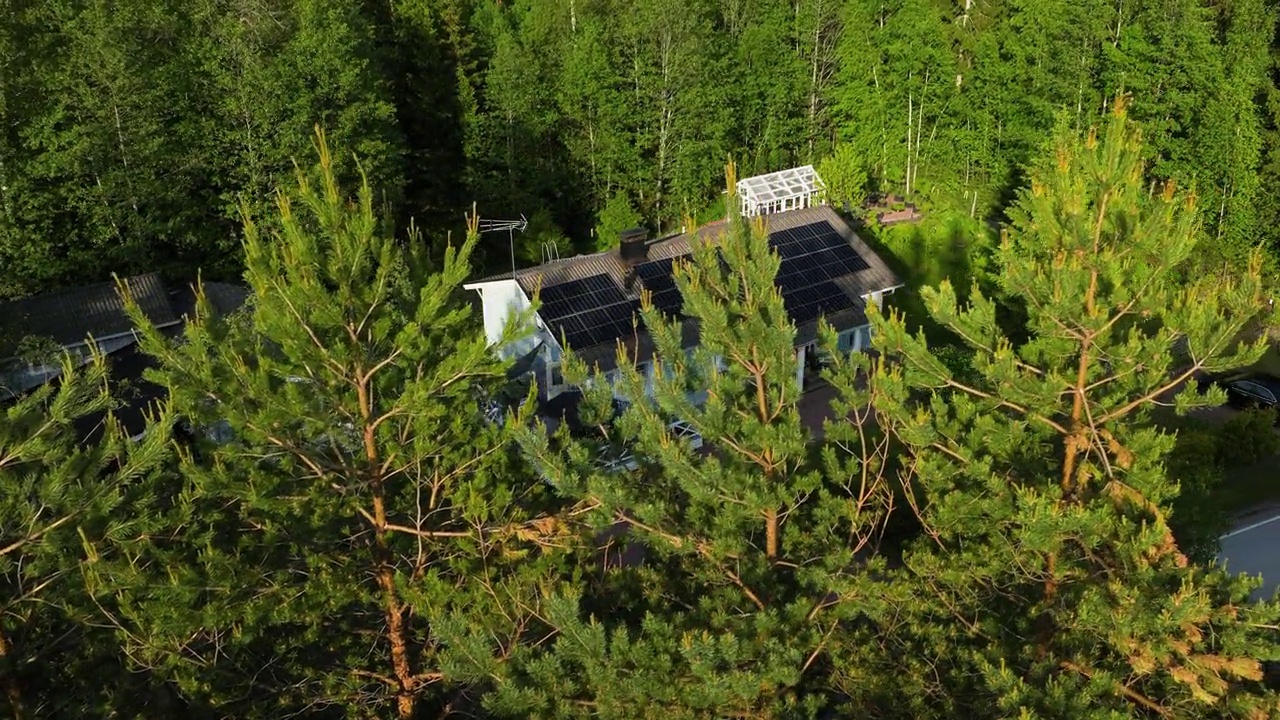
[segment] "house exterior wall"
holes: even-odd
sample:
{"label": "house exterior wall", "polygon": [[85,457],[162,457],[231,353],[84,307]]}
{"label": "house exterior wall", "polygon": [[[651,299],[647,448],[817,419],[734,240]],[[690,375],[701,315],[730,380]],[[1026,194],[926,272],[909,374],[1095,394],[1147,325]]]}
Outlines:
{"label": "house exterior wall", "polygon": [[[481,295],[484,326],[487,340],[490,345],[496,345],[501,341],[508,318],[527,310],[532,304],[516,280],[490,281],[476,287]],[[538,339],[536,333],[530,333],[524,337],[497,350],[501,357],[510,357],[522,355],[532,349]]]}

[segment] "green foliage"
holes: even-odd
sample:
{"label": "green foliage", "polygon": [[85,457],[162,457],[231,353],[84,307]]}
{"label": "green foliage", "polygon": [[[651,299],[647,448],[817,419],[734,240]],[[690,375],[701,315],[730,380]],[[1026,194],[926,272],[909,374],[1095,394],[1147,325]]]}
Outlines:
{"label": "green foliage", "polygon": [[[10,356],[18,358],[24,362],[35,365],[58,365],[64,352],[61,346],[51,338],[36,336],[26,336],[19,338]],[[0,343],[0,351],[8,352],[8,347]]]}
{"label": "green foliage", "polygon": [[852,144],[844,143],[836,145],[833,153],[822,160],[816,169],[826,184],[827,200],[838,207],[851,208],[854,212],[858,212],[866,198],[868,175],[865,162]]}
{"label": "green foliage", "polygon": [[54,0],[47,3],[19,3],[4,25],[23,40],[21,52],[11,56],[16,71],[1,87],[5,129],[0,152],[0,184],[5,201],[0,228],[0,264],[24,292],[105,277],[112,271],[192,273],[198,266],[218,275],[235,274],[239,267],[236,216],[242,194],[256,203],[293,169],[292,157],[305,152],[307,132],[318,122],[365,158],[366,168],[398,192],[401,174],[399,141],[383,82],[370,71],[371,27],[356,6],[301,0],[163,2]]}
{"label": "green foliage", "polygon": [[[517,249],[517,256],[528,264],[542,263],[546,258],[547,246],[554,247],[559,257],[570,257],[574,251],[571,241],[555,223],[549,211],[541,210],[529,218],[526,230],[516,237]],[[497,236],[493,236],[498,239],[507,240]]]}
{"label": "green foliage", "polygon": [[[141,712],[147,704],[179,713],[184,712],[147,673],[132,674],[109,630],[110,615],[95,603],[81,572],[114,560],[133,537],[144,531],[147,521],[125,510],[135,496],[146,493],[146,480],[167,459],[168,419],[158,417],[140,443],[129,442],[111,415],[113,402],[107,391],[107,368],[104,357],[96,354],[83,366],[64,356],[58,384],[47,384],[0,410],[0,538],[0,710],[15,718],[30,715],[98,717]],[[97,440],[86,441],[85,434],[96,429]]]}
{"label": "green foliage", "polygon": [[993,232],[982,224],[957,212],[943,210],[929,214],[919,223],[906,223],[880,229],[877,236],[881,243],[900,264],[901,270],[912,286],[936,285],[947,279],[961,292],[965,292],[976,282],[992,289],[989,270],[997,241]]}
{"label": "green foliage", "polygon": [[621,232],[641,225],[641,218],[625,194],[617,193],[609,201],[601,212],[595,230],[597,250],[605,250],[617,246]]}
{"label": "green foliage", "polygon": [[1220,456],[1225,436],[1220,428],[1216,429],[1205,426],[1179,428],[1176,441],[1166,460],[1166,470],[1169,480],[1178,484],[1178,496],[1171,501],[1169,522],[1180,547],[1192,561],[1205,564],[1217,558],[1219,547],[1218,539],[1228,528],[1230,519],[1221,499],[1225,468]]}
{"label": "green foliage", "polygon": [[[872,313],[880,349],[894,360],[878,371],[876,405],[895,436],[910,448],[912,479],[922,498],[925,535],[905,555],[909,574],[894,585],[935,599],[889,639],[903,659],[904,694],[941,693],[945,715],[965,700],[1054,717],[1125,716],[1152,710],[1167,717],[1266,716],[1278,710],[1276,696],[1257,694],[1258,659],[1269,653],[1275,638],[1266,628],[1280,613],[1275,604],[1242,608],[1251,585],[1190,564],[1169,530],[1166,514],[1177,493],[1164,464],[1174,439],[1142,421],[1158,397],[1181,386],[1173,400],[1180,412],[1224,401],[1221,389],[1201,394],[1192,377],[1254,362],[1265,349],[1262,342],[1239,346],[1240,332],[1264,307],[1257,261],[1245,273],[1181,283],[1178,268],[1190,258],[1198,237],[1194,198],[1169,186],[1153,194],[1142,173],[1142,146],[1119,101],[1114,116],[1099,135],[1058,137],[1053,153],[1036,165],[993,265],[1002,291],[1025,302],[1029,341],[1013,345],[996,323],[995,306],[979,288],[962,307],[949,283],[922,291],[930,313],[969,345],[980,382],[963,384],[929,350],[922,336],[909,336],[901,316]],[[1191,362],[1177,365],[1172,351],[1175,340],[1186,344]],[[954,672],[939,677],[925,669],[935,662]]]}
{"label": "green foliage", "polygon": [[[952,3],[929,0],[411,0],[356,4],[301,0],[51,0],[0,5],[0,298],[136,271],[233,276],[246,264],[255,302],[246,314],[215,318],[204,301],[180,342],[145,331],[160,381],[193,432],[160,478],[168,419],[133,446],[109,426],[101,444],[77,443],[76,428],[109,407],[100,359],[8,408],[0,430],[1,701],[41,716],[443,716],[802,717],[833,708],[868,717],[1270,717],[1280,712],[1255,686],[1252,659],[1275,647],[1275,606],[1244,604],[1248,585],[1187,564],[1210,557],[1223,519],[1223,469],[1275,447],[1268,418],[1242,415],[1218,435],[1153,430],[1149,409],[1184,377],[1253,360],[1260,347],[1233,345],[1259,325],[1259,302],[1280,229],[1280,103],[1272,45],[1277,11],[1266,0],[1016,0]],[[652,381],[636,371],[654,347],[620,351],[615,390],[634,401],[614,419],[612,390],[599,381],[582,399],[586,439],[522,427],[523,407],[500,430],[479,417],[478,399],[513,393],[457,287],[475,264],[508,269],[507,238],[492,236],[429,254],[409,216],[450,231],[473,201],[490,217],[530,217],[514,251],[521,262],[540,262],[543,245],[611,247],[624,227],[724,218],[719,163],[730,153],[752,174],[816,162],[834,201],[858,204],[867,190],[903,193],[929,210],[924,224],[875,231],[910,287],[936,288],[890,299],[900,312],[875,321],[883,365],[834,353],[832,333],[789,326],[772,282],[777,266],[758,230],[736,219],[678,275],[689,323],[644,310],[659,360]],[[800,421],[793,349],[797,334],[822,336],[838,419],[813,439]],[[323,171],[270,206],[317,123],[363,160],[322,154]],[[1116,87],[1137,92],[1126,119],[1080,145],[1066,138],[1106,118]],[[633,452],[637,469],[605,473],[600,448]],[[708,450],[697,453],[668,428],[678,418],[701,432]],[[1175,396],[1180,411],[1219,401],[1192,385]],[[584,383],[588,368],[570,357],[564,375]],[[1170,177],[1194,186],[1195,196],[1161,189]],[[886,524],[906,529],[895,545],[878,539]],[[613,563],[623,542],[644,562]]]}
{"label": "green foliage", "polygon": [[409,718],[459,709],[496,677],[497,669],[470,682],[449,670],[472,651],[475,635],[513,652],[540,637],[536,610],[542,589],[554,586],[538,544],[554,542],[558,526],[535,516],[543,486],[509,461],[501,428],[484,422],[479,403],[505,376],[457,295],[478,237],[473,227],[465,242],[429,259],[417,237],[402,245],[374,212],[373,192],[366,183],[351,201],[343,195],[321,135],[319,171],[300,175],[297,190],[281,196],[274,230],[244,221],[251,309],[229,318],[215,317],[202,297],[196,319],[175,344],[148,324],[137,306],[129,308],[160,368],[150,376],[169,390],[174,407],[197,432],[183,453],[180,473],[156,487],[153,501],[132,510],[152,520],[152,531],[131,541],[127,560],[99,567],[94,578],[118,606],[130,658],[169,677],[184,693],[238,717],[272,717],[322,707],[347,715]]}
{"label": "green foliage", "polygon": [[[909,194],[978,219],[999,218],[1048,132],[1061,122],[1077,130],[1100,118],[1115,87],[1139,91],[1132,115],[1147,134],[1146,158],[1155,177],[1194,180],[1204,202],[1205,239],[1197,263],[1238,259],[1278,224],[1268,184],[1279,178],[1270,39],[1277,19],[1265,0],[1207,4],[1194,0],[1049,0],[950,5],[929,0],[733,0],[556,0],[495,3],[467,0],[340,4],[303,0],[203,0],[175,2],[53,0],[15,5],[0,28],[5,83],[0,90],[0,259],[7,269],[0,294],[16,295],[119,269],[234,275],[240,267],[237,209],[242,198],[260,203],[306,151],[305,134],[317,122],[361,156],[401,226],[412,216],[448,231],[473,201],[495,218],[545,211],[581,248],[609,200],[624,193],[649,225],[665,228],[716,200],[724,154],[740,156],[750,174],[821,161],[838,203],[859,197],[858,187]],[[481,247],[476,261],[497,270],[510,263],[505,248]],[[339,174],[350,183],[356,170],[339,158]]]}
{"label": "green foliage", "polygon": [[[692,260],[675,274],[685,302],[684,314],[699,323],[699,346],[686,351],[681,322],[646,304],[642,313],[654,342],[652,377],[638,369],[641,358],[619,347],[616,384],[594,383],[584,392],[582,416],[595,429],[589,438],[571,438],[564,427],[551,437],[538,425],[520,433],[521,445],[557,492],[589,509],[593,533],[626,532],[626,540],[643,548],[643,562],[629,562],[585,583],[582,595],[564,597],[551,622],[559,634],[550,653],[527,664],[521,684],[500,687],[490,707],[512,716],[607,717],[809,716],[830,701],[822,689],[835,655],[848,662],[867,662],[874,653],[861,633],[866,573],[884,569],[882,559],[868,559],[894,499],[859,378],[867,367],[866,356],[832,353],[836,409],[854,418],[829,427],[832,444],[816,451],[799,415],[794,329],[787,319],[774,280],[780,260],[770,251],[764,228],[733,217],[723,235],[697,247]],[[627,448],[637,460],[635,469],[615,472],[600,466],[594,448],[603,443]],[[669,426],[681,420],[700,433],[705,450],[696,450]],[[586,384],[587,366],[569,355],[564,375],[571,383]],[[630,400],[615,421],[608,418],[613,394]],[[862,688],[859,699],[874,707],[876,688]],[[835,332],[824,332],[824,344],[834,352]]]}
{"label": "green foliage", "polygon": [[1221,429],[1221,441],[1217,455],[1224,466],[1230,468],[1251,465],[1272,457],[1280,452],[1280,437],[1276,433],[1276,410],[1247,410],[1232,417],[1224,423]]}

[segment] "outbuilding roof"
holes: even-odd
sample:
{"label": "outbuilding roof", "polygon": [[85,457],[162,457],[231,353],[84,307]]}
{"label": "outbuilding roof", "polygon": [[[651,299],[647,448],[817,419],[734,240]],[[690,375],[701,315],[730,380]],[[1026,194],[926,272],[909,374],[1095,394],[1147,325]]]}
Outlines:
{"label": "outbuilding roof", "polygon": [[[111,281],[32,296],[0,305],[0,331],[15,339],[25,336],[47,337],[64,347],[82,344],[91,336],[97,340],[133,331],[133,324],[127,315],[116,282]],[[168,291],[158,272],[124,279],[124,283],[146,316],[157,326],[164,327],[180,321],[171,304]]]}
{"label": "outbuilding roof", "polygon": [[737,193],[746,206],[767,206],[792,200],[812,197],[822,192],[824,187],[813,165],[807,165],[743,179],[737,183]]}

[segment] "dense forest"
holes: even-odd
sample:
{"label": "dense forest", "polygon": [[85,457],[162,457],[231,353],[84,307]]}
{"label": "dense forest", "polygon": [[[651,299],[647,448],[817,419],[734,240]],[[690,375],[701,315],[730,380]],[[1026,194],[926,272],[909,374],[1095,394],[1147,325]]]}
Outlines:
{"label": "dense forest", "polygon": [[[319,123],[346,153],[356,153],[397,223],[457,232],[472,201],[483,217],[531,219],[518,250],[523,262],[538,262],[543,242],[583,251],[599,244],[593,231],[612,202],[613,218],[635,211],[657,231],[715,212],[725,157],[736,158],[744,175],[827,161],[830,172],[985,220],[998,220],[1051,131],[1062,124],[1080,130],[1097,121],[1117,92],[1133,94],[1133,116],[1143,128],[1153,181],[1176,177],[1197,187],[1212,256],[1234,258],[1260,241],[1274,246],[1280,210],[1268,188],[1280,183],[1280,101],[1274,82],[1274,8],[1265,0],[683,0],[414,0],[332,3],[307,0],[40,0],[7,0],[0,28],[0,267],[6,268],[0,294],[12,295],[141,270],[235,278],[240,271],[238,202],[261,204],[310,149],[311,128]],[[500,264],[507,248],[480,246],[479,263]]]}
{"label": "dense forest", "polygon": [[[937,718],[1260,720],[1279,717],[1280,600],[1250,597],[1259,583],[1213,563],[1226,522],[1224,468],[1280,453],[1273,413],[1241,412],[1220,425],[1192,423],[1189,412],[1222,405],[1225,391],[1201,380],[1275,355],[1275,275],[1280,248],[1280,9],[1270,0],[615,0],[0,0],[0,301],[157,270],[175,283],[228,280],[249,290],[244,310],[224,313],[203,291],[181,329],[161,328],[121,285],[160,401],[133,438],[116,415],[131,389],[113,376],[113,356],[62,357],[58,379],[0,402],[0,718]],[[615,388],[567,352],[563,378],[581,389],[577,423],[548,432],[532,389],[492,350],[464,281],[510,267],[508,236],[480,234],[481,218],[525,219],[513,249],[520,265],[616,246],[619,231],[641,223],[655,235],[728,219],[674,276],[699,345],[686,353],[679,323],[645,302],[642,313],[660,358],[651,379],[621,347]],[[807,164],[818,167],[828,195],[907,282],[884,306],[868,305],[875,352],[842,352],[830,327],[821,332],[832,413],[819,433],[801,419],[793,326],[775,286],[779,265],[762,225],[737,217],[734,178]],[[888,193],[916,204],[924,221],[886,229],[865,214],[865,199]],[[671,434],[674,419],[696,428],[705,450]],[[635,466],[615,472],[600,461],[625,447]]]}

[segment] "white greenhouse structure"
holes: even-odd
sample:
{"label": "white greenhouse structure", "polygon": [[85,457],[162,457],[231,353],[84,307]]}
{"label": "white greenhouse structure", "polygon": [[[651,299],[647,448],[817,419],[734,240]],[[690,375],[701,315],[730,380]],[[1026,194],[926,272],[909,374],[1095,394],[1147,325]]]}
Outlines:
{"label": "white greenhouse structure", "polygon": [[741,204],[741,212],[744,217],[754,217],[814,206],[824,203],[825,186],[812,165],[799,167],[747,178],[739,181],[736,188]]}

